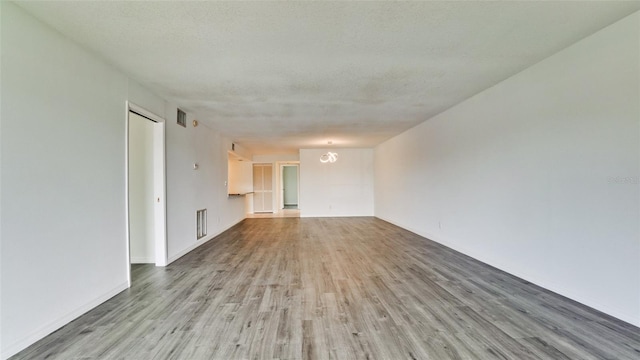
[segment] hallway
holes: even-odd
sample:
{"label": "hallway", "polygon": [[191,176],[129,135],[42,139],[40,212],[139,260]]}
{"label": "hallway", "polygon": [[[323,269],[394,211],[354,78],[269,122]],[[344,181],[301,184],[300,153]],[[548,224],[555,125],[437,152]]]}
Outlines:
{"label": "hallway", "polygon": [[640,348],[640,334],[637,328],[532,285],[388,223],[374,218],[275,218],[246,220],[165,268],[143,265],[134,266],[132,287],[13,357],[17,359],[295,359],[589,359],[601,358],[636,359]]}

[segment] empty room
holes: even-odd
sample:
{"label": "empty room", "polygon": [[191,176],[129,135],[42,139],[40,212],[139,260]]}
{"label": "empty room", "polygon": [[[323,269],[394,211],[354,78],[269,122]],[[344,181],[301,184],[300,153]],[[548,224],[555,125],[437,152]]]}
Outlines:
{"label": "empty room", "polygon": [[640,359],[640,1],[422,1],[418,2],[286,1],[0,1],[0,359],[222,359]]}

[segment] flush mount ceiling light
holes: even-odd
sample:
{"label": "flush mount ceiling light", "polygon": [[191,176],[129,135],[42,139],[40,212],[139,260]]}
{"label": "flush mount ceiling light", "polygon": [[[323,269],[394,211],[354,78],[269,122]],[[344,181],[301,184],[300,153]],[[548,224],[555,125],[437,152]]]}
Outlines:
{"label": "flush mount ceiling light", "polygon": [[333,163],[337,161],[338,155],[337,153],[331,152],[327,152],[327,153],[320,156],[320,162],[325,163],[330,162],[328,163]]}

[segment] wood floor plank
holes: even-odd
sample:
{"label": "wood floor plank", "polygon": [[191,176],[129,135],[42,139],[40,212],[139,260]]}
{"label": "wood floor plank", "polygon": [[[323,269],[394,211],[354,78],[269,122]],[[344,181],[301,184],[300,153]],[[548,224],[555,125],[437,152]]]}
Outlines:
{"label": "wood floor plank", "polygon": [[376,218],[249,218],[163,269],[141,264],[132,267],[132,287],[16,355],[11,359],[189,359],[266,359],[270,360],[325,359],[640,359],[640,329],[541,288]]}

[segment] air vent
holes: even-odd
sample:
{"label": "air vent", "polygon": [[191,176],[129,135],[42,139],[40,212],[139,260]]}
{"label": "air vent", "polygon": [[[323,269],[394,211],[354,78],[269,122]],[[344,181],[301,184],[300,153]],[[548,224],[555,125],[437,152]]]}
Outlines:
{"label": "air vent", "polygon": [[177,112],[177,124],[181,126],[186,128],[186,113],[180,109],[178,107]]}
{"label": "air vent", "polygon": [[206,236],[207,234],[207,210],[205,209],[200,209],[202,210],[197,210],[196,215],[196,221],[197,239],[199,239]]}

